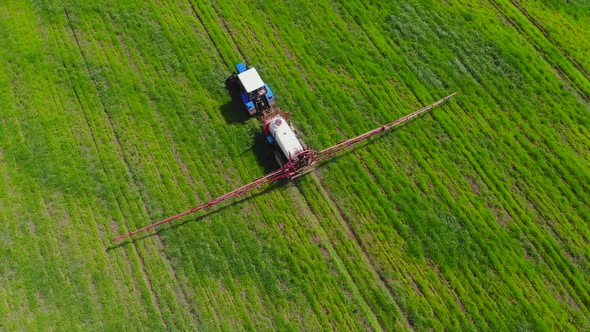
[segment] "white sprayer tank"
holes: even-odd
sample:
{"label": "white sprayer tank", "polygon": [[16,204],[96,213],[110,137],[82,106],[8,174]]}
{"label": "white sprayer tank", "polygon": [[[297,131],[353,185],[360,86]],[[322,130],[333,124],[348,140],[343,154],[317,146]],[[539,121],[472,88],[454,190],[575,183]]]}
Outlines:
{"label": "white sprayer tank", "polygon": [[304,149],[302,145],[295,134],[292,129],[287,122],[281,116],[277,116],[271,120],[268,126],[268,129],[274,139],[287,159],[291,159]]}

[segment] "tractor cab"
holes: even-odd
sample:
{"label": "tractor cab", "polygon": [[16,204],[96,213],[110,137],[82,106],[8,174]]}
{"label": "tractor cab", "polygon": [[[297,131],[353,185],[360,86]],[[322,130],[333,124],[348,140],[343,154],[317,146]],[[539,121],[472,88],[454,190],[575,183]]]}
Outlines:
{"label": "tractor cab", "polygon": [[237,79],[238,79],[241,91],[240,95],[241,99],[251,116],[257,115],[255,114],[261,115],[272,107],[273,107],[275,102],[273,93],[267,84],[263,81],[255,68],[251,67],[247,67],[242,63],[236,64],[237,74]]}

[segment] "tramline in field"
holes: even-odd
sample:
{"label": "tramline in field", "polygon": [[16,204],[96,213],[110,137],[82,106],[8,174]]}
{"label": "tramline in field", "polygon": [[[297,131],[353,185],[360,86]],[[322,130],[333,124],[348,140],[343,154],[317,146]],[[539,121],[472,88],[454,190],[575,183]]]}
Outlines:
{"label": "tramline in field", "polygon": [[358,136],[343,141],[335,145],[319,151],[308,148],[302,141],[290,120],[289,113],[283,113],[275,105],[274,95],[267,84],[263,82],[255,68],[247,67],[241,63],[236,65],[237,73],[230,77],[230,84],[238,84],[241,90],[240,97],[250,115],[257,116],[261,119],[263,131],[269,143],[277,146],[275,157],[281,168],[232,191],[203,204],[158,222],[125,234],[117,236],[114,240],[119,240],[175,220],[204,209],[234,197],[239,196],[264,185],[285,178],[294,179],[313,170],[315,165],[341,151],[373,136],[391,129],[408,121],[440,105],[457,94],[453,93],[425,107],[415,111],[392,122],[379,127]]}

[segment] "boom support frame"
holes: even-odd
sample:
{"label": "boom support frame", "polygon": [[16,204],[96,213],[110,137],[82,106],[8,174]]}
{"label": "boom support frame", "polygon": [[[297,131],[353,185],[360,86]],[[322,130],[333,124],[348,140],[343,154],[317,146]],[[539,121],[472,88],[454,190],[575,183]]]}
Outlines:
{"label": "boom support frame", "polygon": [[255,180],[248,184],[233,190],[206,203],[142,228],[118,236],[113,239],[116,241],[137,234],[181,218],[185,216],[210,207],[234,197],[239,196],[262,186],[281,179],[288,178],[294,179],[313,170],[314,166],[337,153],[371,137],[389,130],[406,122],[442,104],[457,94],[452,92],[452,94],[430,105],[413,112],[392,122],[355,137],[343,141],[335,145],[320,151],[313,150],[309,149],[301,152],[287,162],[282,168]]}

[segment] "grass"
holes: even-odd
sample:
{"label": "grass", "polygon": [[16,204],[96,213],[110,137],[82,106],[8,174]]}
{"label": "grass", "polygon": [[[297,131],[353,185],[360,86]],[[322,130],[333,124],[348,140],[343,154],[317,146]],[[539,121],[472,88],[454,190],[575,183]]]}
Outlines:
{"label": "grass", "polygon": [[[412,1],[401,3],[366,1],[272,1],[246,5],[228,1],[205,3],[194,1],[44,1],[0,3],[0,202],[0,329],[113,330],[129,329],[180,330],[412,330],[588,330],[590,298],[589,229],[590,184],[588,117],[590,86],[586,49],[587,6],[581,2],[496,1]],[[265,149],[257,144],[258,121],[236,122],[226,114],[231,100],[223,85],[235,63],[243,60],[256,66],[274,91],[283,110],[291,112],[305,142],[319,150],[404,115],[454,91],[460,92],[453,102],[412,123],[336,157],[312,173],[292,183],[277,184],[130,241],[112,243],[112,237],[156,221],[203,202],[269,172]]]}

